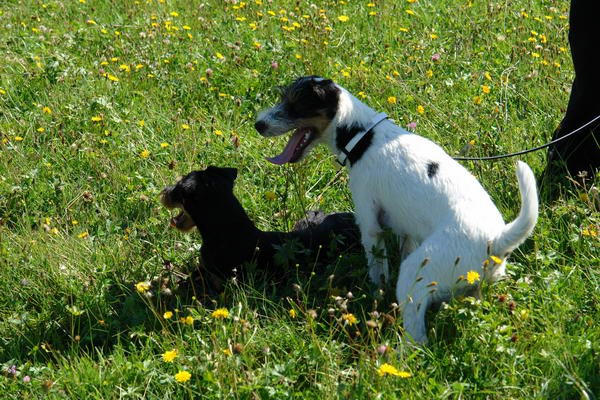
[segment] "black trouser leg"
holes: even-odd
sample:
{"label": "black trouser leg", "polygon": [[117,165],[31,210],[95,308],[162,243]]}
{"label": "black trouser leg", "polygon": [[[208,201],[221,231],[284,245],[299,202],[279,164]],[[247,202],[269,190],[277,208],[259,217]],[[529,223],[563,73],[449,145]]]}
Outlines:
{"label": "black trouser leg", "polygon": [[[569,40],[575,73],[575,77],[565,116],[554,134],[553,139],[562,137],[600,114],[600,26],[599,22],[600,12],[600,4],[595,0],[571,0]],[[565,173],[558,165],[565,166],[568,173],[575,176],[581,171],[588,171],[588,177],[592,177],[595,172],[600,166],[600,121],[590,127],[550,147],[548,154],[548,168],[552,175]]]}

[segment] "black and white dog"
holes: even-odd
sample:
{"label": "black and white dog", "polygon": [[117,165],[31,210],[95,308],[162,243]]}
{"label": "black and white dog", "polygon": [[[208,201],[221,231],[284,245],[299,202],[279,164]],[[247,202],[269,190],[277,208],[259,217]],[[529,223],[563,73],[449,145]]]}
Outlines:
{"label": "black and white dog", "polygon": [[[255,263],[258,269],[277,279],[286,275],[280,263],[276,263],[275,256],[278,248],[286,243],[296,242],[302,252],[307,254],[304,258],[311,261],[311,265],[335,262],[339,252],[355,251],[360,250],[360,234],[352,213],[337,213],[326,215],[319,212],[311,212],[306,220],[301,220],[293,232],[265,232],[258,229],[250,219],[240,203],[233,193],[234,181],[237,176],[237,170],[233,168],[223,168],[210,166],[204,170],[190,172],[174,185],[165,187],[161,193],[161,202],[169,209],[177,208],[181,210],[178,215],[171,219],[171,225],[184,232],[196,227],[202,236],[201,257],[205,271],[218,281],[232,277],[234,268],[241,274],[246,263]],[[329,249],[335,246],[335,255],[331,255]]]}
{"label": "black and white dog", "polygon": [[[257,131],[265,137],[276,136],[295,130],[283,152],[269,161],[278,164],[300,161],[316,144],[325,143],[337,157],[339,163],[348,167],[350,185],[362,242],[368,258],[370,278],[379,284],[381,277],[388,278],[388,267],[380,235],[383,225],[391,228],[404,242],[403,254],[408,254],[401,263],[396,289],[397,298],[403,309],[405,331],[417,342],[427,342],[425,312],[432,303],[447,300],[455,294],[469,291],[473,287],[465,278],[470,271],[475,271],[488,281],[493,281],[504,275],[506,257],[532,233],[538,217],[538,200],[534,175],[526,163],[518,162],[517,175],[521,197],[521,212],[513,222],[506,224],[489,196],[474,176],[453,159],[440,147],[426,138],[407,132],[379,113],[370,108],[333,81],[313,76],[298,79],[284,90],[280,103],[260,114],[255,124]],[[470,281],[479,276],[472,272]]]}

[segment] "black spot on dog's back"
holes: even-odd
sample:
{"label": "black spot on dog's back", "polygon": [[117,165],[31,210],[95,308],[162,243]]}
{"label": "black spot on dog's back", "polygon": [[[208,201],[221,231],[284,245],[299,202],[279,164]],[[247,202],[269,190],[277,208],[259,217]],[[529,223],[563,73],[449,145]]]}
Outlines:
{"label": "black spot on dog's back", "polygon": [[439,163],[435,162],[429,162],[427,165],[427,174],[429,178],[433,178],[437,173],[439,169]]}

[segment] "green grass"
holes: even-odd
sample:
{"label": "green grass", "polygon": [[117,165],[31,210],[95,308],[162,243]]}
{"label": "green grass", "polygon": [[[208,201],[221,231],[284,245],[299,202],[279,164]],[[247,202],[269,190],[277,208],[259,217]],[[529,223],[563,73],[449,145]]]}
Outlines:
{"label": "green grass", "polygon": [[[492,155],[544,144],[563,115],[573,74],[567,45],[567,3],[553,1],[471,2],[454,0],[380,1],[325,1],[313,6],[306,2],[83,1],[3,1],[0,5],[0,288],[0,390],[5,398],[318,398],[596,398],[600,392],[600,310],[599,199],[597,190],[573,182],[556,201],[542,203],[539,223],[532,238],[511,257],[507,280],[484,287],[482,300],[458,299],[429,316],[431,345],[418,349],[404,346],[392,291],[374,297],[366,278],[366,268],[339,264],[332,280],[324,276],[298,278],[299,292],[287,287],[276,291],[257,277],[254,285],[230,284],[220,297],[201,303],[176,288],[180,274],[192,271],[198,262],[199,236],[182,235],[167,228],[169,213],[157,202],[160,189],[180,175],[211,164],[239,168],[236,194],[260,228],[287,229],[308,209],[351,210],[345,171],[339,171],[325,149],[319,149],[302,165],[280,168],[263,160],[284,146],[284,139],[261,139],[252,126],[257,112],[277,100],[277,88],[306,73],[330,77],[355,93],[364,92],[364,101],[404,125],[416,121],[417,132],[441,144],[451,155],[470,145],[470,155]],[[509,220],[517,214],[519,202],[512,160],[490,163],[467,163]],[[377,370],[384,362],[411,373],[412,377],[379,376]],[[544,168],[544,151],[523,156],[539,175]],[[136,282],[151,281],[151,299],[135,291]],[[215,319],[211,313],[220,306],[230,310],[227,319]],[[183,369],[191,372],[191,380],[179,384],[174,375]],[[344,309],[356,316],[358,323],[349,326],[342,318]],[[161,354],[174,349],[179,353],[173,362],[164,362]],[[266,192],[274,192],[277,200],[269,202]],[[179,321],[192,315],[193,326]],[[165,310],[175,313],[171,319],[162,318]]]}

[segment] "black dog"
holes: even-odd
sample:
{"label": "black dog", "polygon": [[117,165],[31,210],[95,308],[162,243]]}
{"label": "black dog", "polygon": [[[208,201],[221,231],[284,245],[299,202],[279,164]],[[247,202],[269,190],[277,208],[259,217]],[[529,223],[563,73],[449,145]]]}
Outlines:
{"label": "black dog", "polygon": [[[341,253],[351,250],[360,251],[360,232],[355,223],[353,213],[336,213],[328,215],[313,211],[307,218],[297,223],[294,232],[265,232],[258,229],[250,219],[233,193],[234,180],[237,176],[237,170],[233,168],[223,168],[210,166],[204,170],[191,172],[174,185],[166,187],[161,193],[161,202],[169,209],[177,208],[183,210],[171,220],[171,225],[182,231],[188,231],[196,225],[202,237],[201,256],[204,269],[211,277],[211,281],[220,281],[234,275],[234,269],[241,273],[246,265],[253,264],[262,271],[275,278],[282,278],[285,274],[284,261],[297,257],[306,261],[311,260],[311,266],[335,261]],[[287,255],[282,259],[280,252],[287,250]]]}

